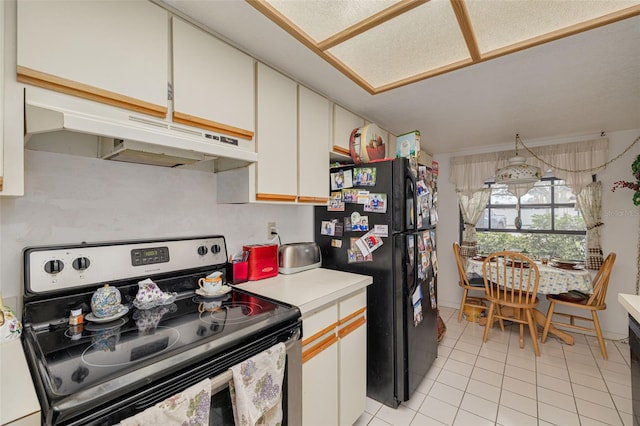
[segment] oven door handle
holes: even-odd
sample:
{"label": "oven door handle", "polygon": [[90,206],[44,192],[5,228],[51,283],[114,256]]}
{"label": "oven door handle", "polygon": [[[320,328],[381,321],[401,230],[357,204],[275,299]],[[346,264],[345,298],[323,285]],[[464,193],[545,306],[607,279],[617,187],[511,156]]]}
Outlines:
{"label": "oven door handle", "polygon": [[[222,373],[217,376],[210,379],[211,387],[211,395],[215,394],[228,386],[229,382],[233,379],[233,372],[229,369]],[[298,328],[294,333],[285,343],[285,348],[288,353],[295,343],[299,341],[300,337],[300,331]]]}

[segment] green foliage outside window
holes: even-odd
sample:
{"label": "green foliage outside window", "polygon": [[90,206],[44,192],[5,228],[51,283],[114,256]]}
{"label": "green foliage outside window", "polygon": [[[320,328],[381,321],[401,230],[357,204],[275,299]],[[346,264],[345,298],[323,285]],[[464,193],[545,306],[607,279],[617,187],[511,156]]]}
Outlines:
{"label": "green foliage outside window", "polygon": [[[585,235],[563,234],[556,231],[552,233],[519,233],[478,231],[478,252],[483,253],[490,253],[496,251],[514,249],[523,250],[529,256],[537,259],[546,256],[555,256],[565,259],[583,259],[585,255],[584,248],[586,239]],[[568,230],[585,230],[585,225],[581,216],[563,215],[555,219],[555,229]],[[551,214],[537,214],[532,217],[532,229],[549,229],[551,225]]]}

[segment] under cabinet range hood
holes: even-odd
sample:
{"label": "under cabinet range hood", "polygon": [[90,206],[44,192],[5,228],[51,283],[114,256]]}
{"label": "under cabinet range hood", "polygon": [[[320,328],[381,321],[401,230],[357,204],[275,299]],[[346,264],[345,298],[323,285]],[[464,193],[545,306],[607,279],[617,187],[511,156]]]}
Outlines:
{"label": "under cabinet range hood", "polygon": [[38,88],[29,87],[25,89],[25,127],[27,136],[62,131],[67,131],[97,136],[98,145],[95,153],[99,158],[133,163],[172,167],[195,164],[200,162],[214,160],[214,171],[222,171],[246,166],[257,161],[254,141],[227,136],[219,133],[184,125],[177,125],[170,121],[155,118],[123,109]]}

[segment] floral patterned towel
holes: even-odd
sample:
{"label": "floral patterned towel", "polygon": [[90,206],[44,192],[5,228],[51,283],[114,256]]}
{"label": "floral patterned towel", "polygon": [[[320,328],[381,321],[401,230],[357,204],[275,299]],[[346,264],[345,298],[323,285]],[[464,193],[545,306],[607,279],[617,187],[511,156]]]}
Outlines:
{"label": "floral patterned towel", "polygon": [[286,357],[286,349],[284,343],[279,343],[269,349],[231,368],[233,375],[233,379],[230,384],[234,415],[236,426],[274,425],[282,425],[282,387]]}
{"label": "floral patterned towel", "polygon": [[205,426],[209,425],[209,416],[211,393],[210,379],[206,379],[174,396],[138,414],[121,421],[121,426],[151,426],[155,425],[170,426]]}

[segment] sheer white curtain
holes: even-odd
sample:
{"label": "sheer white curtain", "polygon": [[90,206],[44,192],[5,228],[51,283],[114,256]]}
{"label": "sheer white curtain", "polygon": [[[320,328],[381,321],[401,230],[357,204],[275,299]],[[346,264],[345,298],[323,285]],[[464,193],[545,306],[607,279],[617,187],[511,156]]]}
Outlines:
{"label": "sheer white curtain", "polygon": [[603,260],[603,254],[601,246],[601,227],[603,226],[602,217],[602,182],[593,182],[585,187],[577,196],[578,207],[584,219],[587,228],[586,239],[586,255],[585,264],[587,268],[596,270],[601,267]]}
{"label": "sheer white curtain", "polygon": [[477,253],[477,245],[476,224],[480,219],[486,207],[491,195],[491,190],[488,188],[477,191],[470,195],[457,192],[458,200],[464,223],[463,239],[460,252],[463,257],[474,257]]}

